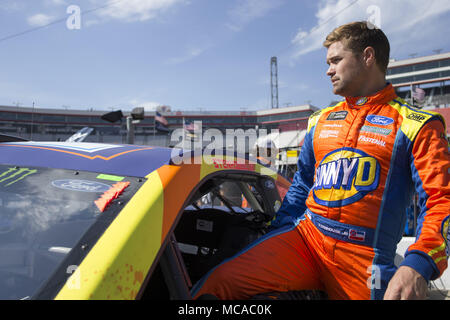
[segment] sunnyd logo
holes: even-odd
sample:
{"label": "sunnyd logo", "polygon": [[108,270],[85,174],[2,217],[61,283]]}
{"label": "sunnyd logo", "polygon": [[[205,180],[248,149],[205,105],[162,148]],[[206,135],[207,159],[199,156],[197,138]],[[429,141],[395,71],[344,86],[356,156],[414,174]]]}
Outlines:
{"label": "sunnyd logo", "polygon": [[316,170],[315,179],[313,187],[313,195],[316,202],[329,207],[335,207],[344,206],[355,202],[364,197],[367,193],[376,189],[379,182],[379,176],[380,166],[377,160],[364,152],[356,149],[348,148],[342,148],[329,153],[323,159]]}

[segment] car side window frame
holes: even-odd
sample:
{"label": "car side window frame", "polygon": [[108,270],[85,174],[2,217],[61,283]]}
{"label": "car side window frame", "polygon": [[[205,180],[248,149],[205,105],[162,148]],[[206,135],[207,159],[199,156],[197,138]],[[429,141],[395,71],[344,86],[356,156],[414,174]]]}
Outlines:
{"label": "car side window frame", "polygon": [[[170,299],[179,300],[191,300],[192,298],[190,291],[193,285],[177,242],[174,232],[186,207],[190,205],[194,202],[194,198],[201,186],[213,179],[224,174],[223,172],[217,172],[204,177],[191,193],[187,199],[183,207],[178,214],[176,222],[174,223],[168,236],[166,244],[159,258],[155,259],[155,264],[161,268],[163,279],[168,291]],[[262,198],[263,203],[259,203],[257,199],[253,199],[258,203],[259,207],[264,206],[264,212],[271,214],[275,214],[273,207],[268,199],[265,197],[269,191],[264,186],[265,181],[269,180],[273,182],[275,191],[277,190],[275,180],[271,177],[253,173],[254,172],[246,172],[243,174],[257,178],[254,184],[258,184],[258,192],[263,191]],[[232,176],[243,172],[231,170],[225,174],[232,180]],[[144,281],[144,285],[141,289],[144,296],[148,289],[149,281]],[[239,186],[242,192],[246,188],[251,193],[247,186]],[[154,270],[148,274],[148,280],[154,275]],[[238,185],[246,182],[235,180],[235,181]],[[278,192],[275,192],[274,196],[279,198]],[[142,297],[142,294],[137,295]]]}
{"label": "car side window frame", "polygon": [[159,261],[165,281],[169,291],[170,298],[176,300],[190,300],[192,299],[189,288],[192,287],[192,284],[178,246],[175,236],[172,231],[170,235],[169,240]]}

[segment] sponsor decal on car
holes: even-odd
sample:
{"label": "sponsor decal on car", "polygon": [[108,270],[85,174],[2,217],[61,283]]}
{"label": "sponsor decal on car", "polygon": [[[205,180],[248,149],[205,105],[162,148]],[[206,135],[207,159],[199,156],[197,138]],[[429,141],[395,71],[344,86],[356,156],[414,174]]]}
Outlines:
{"label": "sponsor decal on car", "polygon": [[230,161],[226,161],[222,159],[218,158],[213,158],[212,162],[213,162],[214,167],[218,169],[230,169],[243,170],[247,170],[254,171],[255,169],[255,165],[253,164],[239,163],[240,162],[236,160]]}
{"label": "sponsor decal on car", "polygon": [[105,210],[108,206],[113,200],[118,198],[120,194],[122,194],[127,187],[129,186],[130,182],[126,181],[127,182],[118,182],[112,186],[105,192],[104,192],[100,198],[95,201],[94,202],[99,210],[102,212],[106,211]]}
{"label": "sponsor decal on car", "polygon": [[14,167],[12,168],[8,168],[8,170],[0,174],[0,184],[4,184],[5,187],[9,186],[25,178],[30,175],[39,172],[35,169],[34,169]]}
{"label": "sponsor decal on car", "polygon": [[119,182],[121,181],[126,177],[113,175],[107,174],[100,174],[95,178],[99,179],[112,181]]}
{"label": "sponsor decal on car", "polygon": [[72,143],[66,142],[37,142],[32,141],[24,143],[23,142],[9,143],[10,145],[25,146],[39,147],[56,148],[73,151],[89,153],[93,153],[106,150],[118,148],[121,146],[117,145],[109,144],[93,143],[71,142]]}
{"label": "sponsor decal on car", "polygon": [[57,188],[73,191],[86,192],[104,192],[108,191],[111,187],[110,185],[94,181],[83,180],[71,179],[64,179],[60,180],[56,180],[51,182],[52,185]]}

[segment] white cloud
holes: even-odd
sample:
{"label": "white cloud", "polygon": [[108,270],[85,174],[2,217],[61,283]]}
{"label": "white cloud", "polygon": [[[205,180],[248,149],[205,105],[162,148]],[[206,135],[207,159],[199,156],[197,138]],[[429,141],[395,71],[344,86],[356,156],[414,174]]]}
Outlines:
{"label": "white cloud", "polygon": [[[354,21],[373,21],[374,11],[367,8],[372,7],[378,8],[380,26],[389,38],[391,45],[391,54],[405,54],[404,50],[414,50],[414,46],[423,49],[444,41],[446,37],[442,32],[450,29],[450,22],[448,18],[444,19],[437,17],[450,13],[450,1],[446,0],[422,1],[398,0],[360,0],[356,2],[352,0],[320,0],[316,14],[316,25],[308,31],[301,27],[291,42],[296,47],[291,57],[295,60],[303,55],[322,48],[322,44],[327,34],[340,25]],[[429,51],[435,48],[430,47]]]}
{"label": "white cloud", "polygon": [[238,5],[230,10],[229,13],[231,20],[227,25],[227,27],[234,31],[239,31],[246,25],[256,19],[261,18],[265,16],[272,10],[280,6],[284,2],[281,0],[240,0]]}
{"label": "white cloud", "polygon": [[209,48],[209,46],[197,47],[199,46],[190,46],[186,51],[184,55],[176,57],[171,58],[167,60],[166,59],[166,64],[173,65],[183,63],[199,56]]}
{"label": "white cloud", "polygon": [[44,14],[40,13],[29,17],[27,20],[28,24],[31,26],[36,27],[43,26],[48,24],[54,20],[54,17]]}
{"label": "white cloud", "polygon": [[50,5],[58,6],[63,5],[67,5],[66,1],[64,0],[45,0],[44,4],[49,6]]}
{"label": "white cloud", "polygon": [[[98,11],[98,15],[102,17],[125,21],[127,22],[142,21],[153,19],[159,14],[164,12],[178,4],[187,3],[187,0],[130,0],[117,2],[117,0],[108,0],[104,9]],[[98,1],[92,1],[94,2],[98,4]]]}

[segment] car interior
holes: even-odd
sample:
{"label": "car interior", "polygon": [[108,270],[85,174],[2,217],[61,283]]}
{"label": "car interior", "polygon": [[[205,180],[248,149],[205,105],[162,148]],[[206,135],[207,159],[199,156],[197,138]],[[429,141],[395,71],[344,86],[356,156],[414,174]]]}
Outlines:
{"label": "car interior", "polygon": [[141,294],[142,299],[191,299],[189,289],[209,271],[224,260],[234,255],[267,232],[267,225],[272,219],[281,200],[273,179],[267,177],[248,174],[249,175],[235,174],[218,175],[204,181],[197,189],[188,201],[188,205],[184,209],[156,266],[144,290]]}

